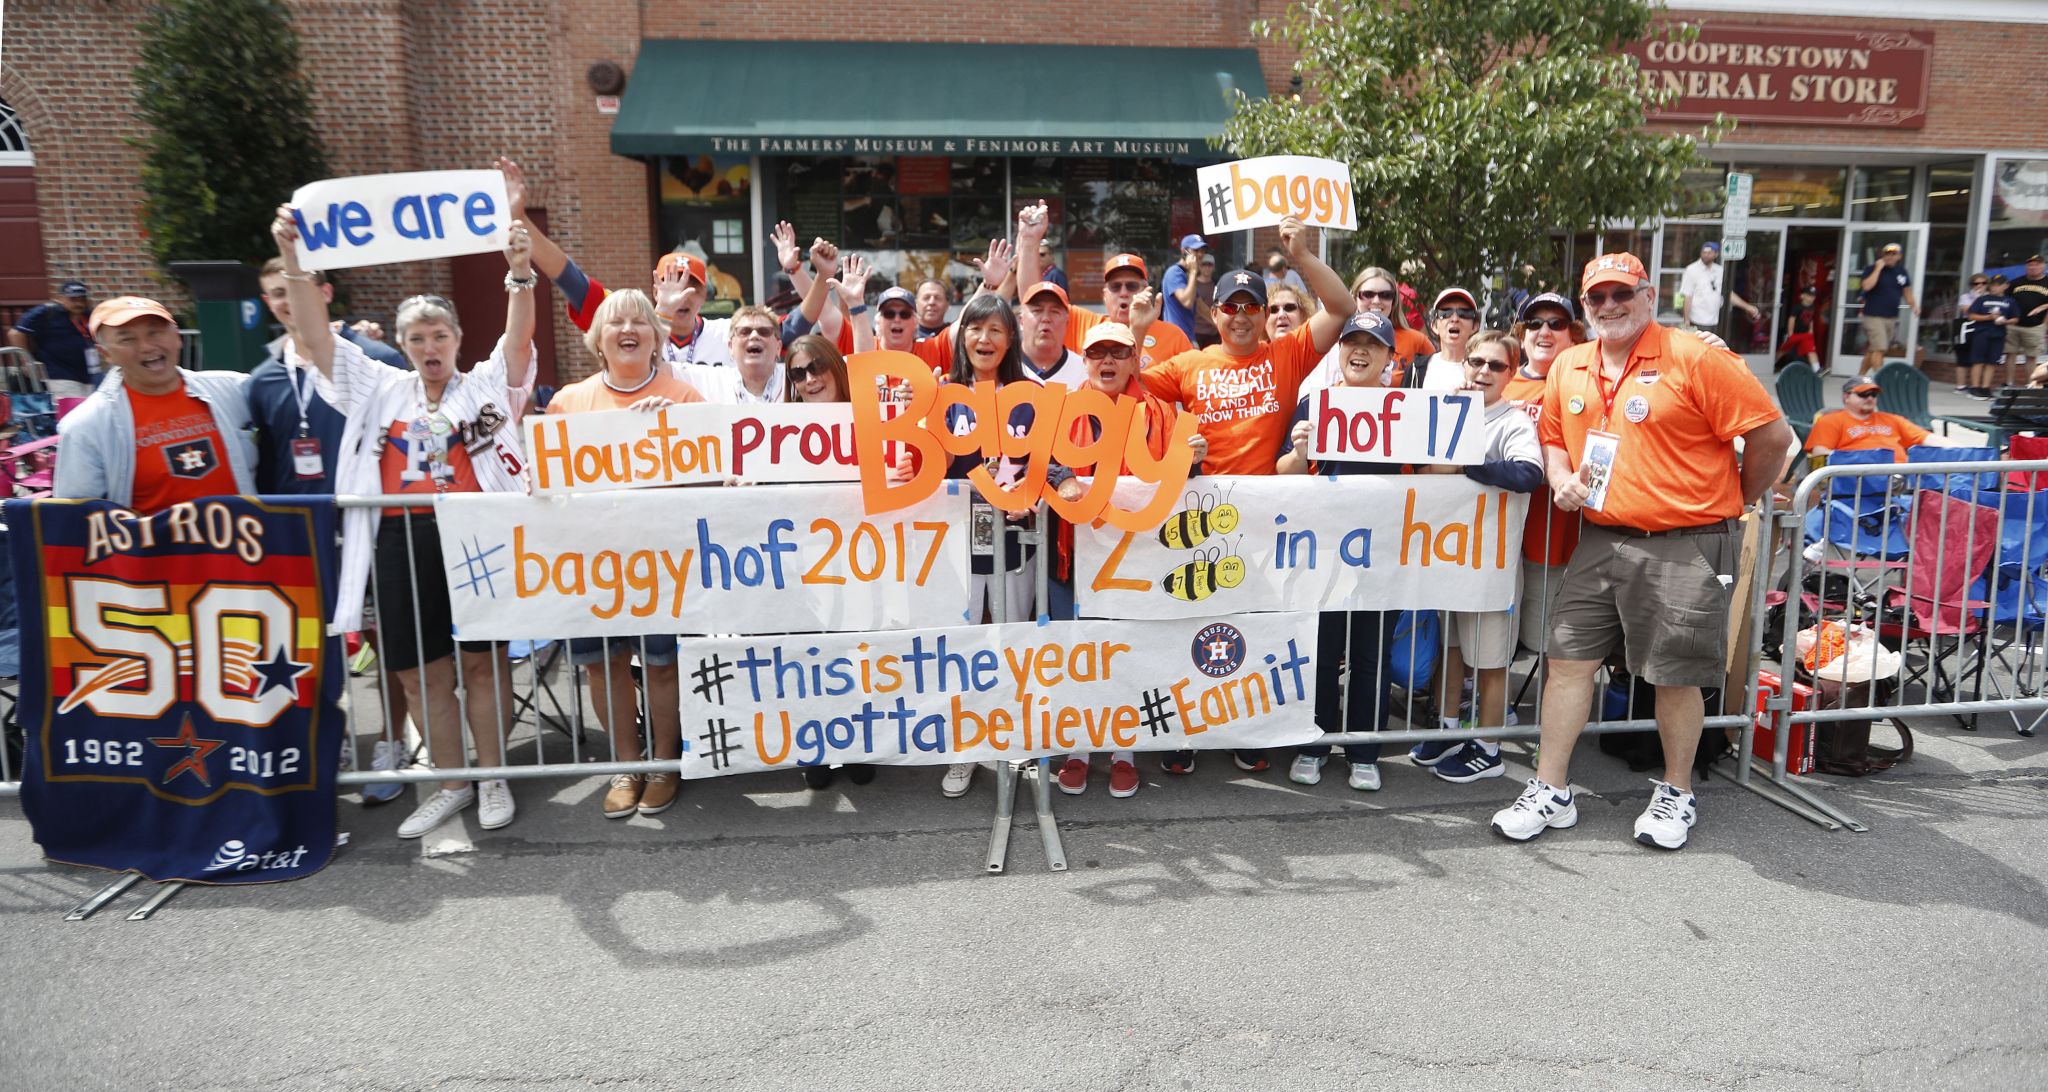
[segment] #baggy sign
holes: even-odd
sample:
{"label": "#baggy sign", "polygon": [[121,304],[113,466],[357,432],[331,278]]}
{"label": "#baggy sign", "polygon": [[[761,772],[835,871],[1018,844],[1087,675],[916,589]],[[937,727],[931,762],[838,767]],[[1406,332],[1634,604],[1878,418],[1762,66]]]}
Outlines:
{"label": "#baggy sign", "polygon": [[297,256],[302,269],[325,270],[405,262],[503,250],[510,220],[503,175],[494,169],[383,174],[329,179],[301,186],[292,197],[298,231]]}
{"label": "#baggy sign", "polygon": [[1304,156],[1282,155],[1250,159],[1197,168],[1197,195],[1203,212],[1203,229],[1207,233],[1247,230],[1276,225],[1291,215],[1310,225],[1351,231],[1358,227],[1349,166],[1339,161]]}

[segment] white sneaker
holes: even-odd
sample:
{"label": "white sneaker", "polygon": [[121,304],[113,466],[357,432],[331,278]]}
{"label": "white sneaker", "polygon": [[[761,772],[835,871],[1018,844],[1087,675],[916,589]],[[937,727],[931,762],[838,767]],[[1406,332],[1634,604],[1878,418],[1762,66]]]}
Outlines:
{"label": "white sneaker", "polygon": [[969,789],[977,764],[973,763],[956,763],[949,766],[942,780],[942,792],[946,797],[955,798],[965,795]]}
{"label": "white sneaker", "polygon": [[1376,763],[1354,762],[1350,764],[1350,772],[1348,782],[1350,788],[1359,791],[1376,791],[1382,788],[1381,774]]}
{"label": "white sneaker", "polygon": [[338,772],[353,772],[356,767],[356,748],[352,737],[344,731],[340,744],[340,751],[338,767]]}
{"label": "white sneaker", "polygon": [[1297,755],[1290,768],[1289,777],[1292,782],[1310,787],[1319,783],[1322,769],[1328,759],[1327,755],[1318,756],[1312,755]]}
{"label": "white sneaker", "polygon": [[478,787],[478,806],[479,826],[485,830],[494,830],[509,825],[513,820],[515,813],[515,805],[506,780],[494,779],[481,782]]}
{"label": "white sneaker", "polygon": [[428,798],[398,827],[397,835],[403,839],[417,838],[455,817],[475,801],[476,793],[473,787],[466,785],[459,789],[441,789]]}
{"label": "white sneaker", "polygon": [[[398,770],[409,756],[403,746],[391,740],[381,739],[374,744],[371,771],[386,772]],[[406,785],[401,782],[379,782],[363,786],[361,792],[365,806],[386,803],[403,794]]]}
{"label": "white sneaker", "polygon": [[1528,841],[1550,828],[1571,828],[1579,820],[1573,796],[1567,791],[1562,791],[1531,777],[1524,792],[1512,805],[1495,813],[1491,825],[1496,833],[1515,841]]}
{"label": "white sneaker", "polygon": [[1651,801],[1634,825],[1635,838],[1638,843],[1668,850],[1682,849],[1696,820],[1696,798],[1693,793],[1679,790],[1667,782],[1656,781]]}

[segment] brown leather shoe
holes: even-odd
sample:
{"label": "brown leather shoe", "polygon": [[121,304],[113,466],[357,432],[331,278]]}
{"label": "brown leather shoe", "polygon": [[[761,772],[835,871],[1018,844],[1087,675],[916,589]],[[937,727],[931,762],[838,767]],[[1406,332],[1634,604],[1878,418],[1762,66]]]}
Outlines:
{"label": "brown leather shoe", "polygon": [[642,797],[643,781],[641,774],[621,774],[614,777],[609,788],[602,801],[603,812],[606,818],[615,819],[628,817],[634,815]]}
{"label": "brown leather shoe", "polygon": [[644,787],[638,803],[638,813],[643,816],[651,816],[659,814],[672,806],[679,794],[680,780],[679,774],[663,772],[644,776]]}

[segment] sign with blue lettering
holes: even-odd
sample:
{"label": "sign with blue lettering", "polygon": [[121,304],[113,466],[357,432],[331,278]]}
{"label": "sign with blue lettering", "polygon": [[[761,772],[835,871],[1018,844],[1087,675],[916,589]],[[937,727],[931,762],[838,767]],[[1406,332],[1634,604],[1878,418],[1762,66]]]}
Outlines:
{"label": "sign with blue lettering", "polygon": [[292,197],[299,234],[297,252],[302,269],[324,270],[415,261],[503,250],[510,221],[503,175],[493,169],[386,174],[329,179],[299,187]]}

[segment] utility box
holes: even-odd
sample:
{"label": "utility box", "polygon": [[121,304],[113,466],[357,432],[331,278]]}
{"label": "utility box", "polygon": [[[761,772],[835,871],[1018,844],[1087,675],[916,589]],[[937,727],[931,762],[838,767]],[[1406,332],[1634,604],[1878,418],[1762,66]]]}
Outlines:
{"label": "utility box", "polygon": [[199,367],[208,370],[250,371],[267,356],[268,333],[267,310],[261,300],[258,270],[241,261],[189,261],[170,263],[170,270],[186,282],[194,299],[200,342]]}

